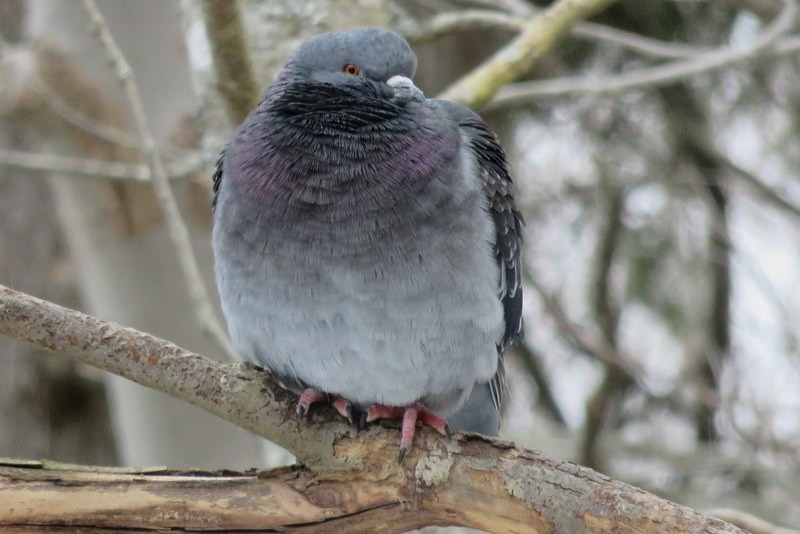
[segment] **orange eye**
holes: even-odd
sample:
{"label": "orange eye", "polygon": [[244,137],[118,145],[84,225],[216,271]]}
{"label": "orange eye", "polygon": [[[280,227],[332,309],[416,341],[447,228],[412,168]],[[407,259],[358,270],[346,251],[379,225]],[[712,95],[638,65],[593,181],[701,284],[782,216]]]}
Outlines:
{"label": "orange eye", "polygon": [[360,70],[358,66],[354,64],[350,63],[343,65],[343,72],[350,75],[354,76],[358,76],[360,74]]}

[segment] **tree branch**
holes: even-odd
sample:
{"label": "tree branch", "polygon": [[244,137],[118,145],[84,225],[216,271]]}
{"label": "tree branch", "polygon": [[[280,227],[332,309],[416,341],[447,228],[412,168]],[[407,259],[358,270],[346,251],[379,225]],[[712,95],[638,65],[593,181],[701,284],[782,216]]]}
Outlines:
{"label": "tree branch", "polygon": [[259,92],[250,58],[246,36],[238,3],[227,0],[202,0],[203,16],[212,54],[219,90],[225,104],[228,117],[232,125],[238,125],[258,103]]}
{"label": "tree branch", "polygon": [[251,366],[219,364],[150,335],[94,318],[0,286],[0,332],[159,390],[196,405],[289,449],[311,466],[237,476],[176,473],[149,475],[87,473],[10,467],[0,469],[0,526],[46,531],[90,525],[105,528],[201,528],[219,532],[257,528],[323,532],[379,525],[386,532],[400,532],[427,525],[462,525],[494,532],[615,532],[622,529],[639,532],[743,532],[736,528],[571,463],[556,461],[505,442],[460,433],[448,442],[427,428],[419,432],[414,447],[401,467],[395,461],[398,433],[374,424],[358,434],[334,418],[333,410],[314,411],[306,424],[295,420],[292,395],[278,387],[270,377]]}
{"label": "tree branch", "polygon": [[709,515],[725,520],[743,529],[745,529],[752,534],[800,534],[800,530],[781,527],[770,523],[762,519],[739,510],[721,508],[708,511]]}
{"label": "tree branch", "polygon": [[784,39],[778,39],[793,27],[798,10],[795,0],[784,2],[784,9],[749,46],[741,48],[725,47],[687,59],[673,61],[650,68],[641,69],[617,75],[591,78],[584,76],[515,83],[501,88],[487,106],[490,110],[527,104],[533,100],[545,96],[562,96],[570,94],[611,94],[644,87],[668,85],[692,76],[713,71],[720,68],[751,59],[759,55],[779,55],[792,53],[800,49],[800,37],[794,36]]}
{"label": "tree branch", "polygon": [[[68,173],[82,176],[99,177],[106,179],[150,182],[149,168],[142,164],[131,164],[120,162],[86,158],[81,158],[0,148],[0,165],[15,168],[44,172]],[[205,163],[200,153],[192,152],[181,159],[166,165],[166,170],[169,179],[183,178],[203,168]]]}
{"label": "tree branch", "polygon": [[[406,31],[405,36],[411,43],[425,43],[453,33],[478,30],[505,30],[517,33],[523,30],[527,21],[526,17],[489,10],[464,10],[462,11],[440,13],[423,24]],[[623,47],[639,53],[646,57],[680,59],[694,56],[712,51],[709,47],[701,47],[661,41],[603,25],[589,22],[577,22],[569,33],[570,36]],[[537,12],[532,10],[530,16]]]}
{"label": "tree branch", "polygon": [[491,100],[500,88],[528,72],[532,65],[552,48],[557,39],[564,35],[576,21],[589,16],[610,4],[615,0],[558,0],[551,7],[527,21],[516,38],[481,65],[446,89],[440,98],[453,100],[474,108],[479,108]]}
{"label": "tree branch", "polygon": [[[605,197],[604,221],[598,236],[593,273],[593,287],[590,304],[596,322],[603,338],[603,342],[615,352],[619,352],[617,337],[620,312],[613,294],[613,266],[624,231],[623,217],[625,206],[625,193],[622,188],[612,183],[604,171],[600,181],[600,189]],[[604,376],[600,385],[586,403],[586,421],[581,442],[581,462],[590,467],[600,469],[604,464],[597,446],[599,438],[608,420],[608,414],[618,405],[626,388],[635,383],[628,373],[618,365],[604,362]]]}
{"label": "tree branch", "polygon": [[542,365],[542,358],[538,352],[528,341],[524,341],[518,345],[514,349],[523,368],[530,376],[536,385],[537,391],[537,398],[545,410],[552,418],[557,423],[562,427],[566,427],[566,420],[553,391],[550,385],[550,381]]}

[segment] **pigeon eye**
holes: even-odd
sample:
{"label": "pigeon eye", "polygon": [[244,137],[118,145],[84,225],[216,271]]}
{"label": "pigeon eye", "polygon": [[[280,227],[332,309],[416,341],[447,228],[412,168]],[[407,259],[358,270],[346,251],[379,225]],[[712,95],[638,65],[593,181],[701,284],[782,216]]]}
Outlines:
{"label": "pigeon eye", "polygon": [[343,72],[350,75],[354,76],[358,76],[360,74],[360,70],[358,66],[354,64],[350,63],[343,65]]}

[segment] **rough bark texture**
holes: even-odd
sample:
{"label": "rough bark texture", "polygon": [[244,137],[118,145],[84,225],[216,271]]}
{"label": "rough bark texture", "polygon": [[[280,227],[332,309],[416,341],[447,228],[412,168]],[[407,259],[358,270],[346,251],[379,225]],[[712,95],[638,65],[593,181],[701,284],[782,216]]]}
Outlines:
{"label": "rough bark texture", "polygon": [[374,427],[365,437],[345,438],[336,443],[335,455],[353,462],[348,471],[295,467],[243,473],[158,471],[140,473],[81,469],[76,466],[49,468],[10,461],[0,468],[0,499],[9,506],[0,512],[0,526],[90,526],[100,528],[133,529],[178,528],[220,532],[278,529],[302,532],[357,532],[361,531],[400,532],[428,525],[463,525],[491,532],[552,532],[733,533],[742,531],[721,521],[674,504],[571,463],[556,461],[508,443],[471,436],[459,436],[447,445],[427,432],[427,452],[417,448],[402,468],[392,461],[395,455],[394,434]]}
{"label": "rough bark texture", "polygon": [[196,405],[271,440],[295,453],[310,468],[282,469],[265,474],[223,478],[90,474],[11,467],[0,471],[0,500],[7,510],[0,510],[0,526],[77,525],[110,528],[197,528],[226,530],[309,527],[318,532],[380,528],[380,532],[399,532],[428,525],[462,525],[494,532],[742,532],[734,527],[572,463],[554,460],[506,442],[461,434],[448,441],[424,428],[402,466],[395,462],[399,433],[374,424],[359,434],[334,419],[331,410],[316,410],[306,424],[295,420],[292,395],[277,387],[269,376],[251,366],[219,364],[147,334],[112,324],[0,286],[0,332],[152,387]]}

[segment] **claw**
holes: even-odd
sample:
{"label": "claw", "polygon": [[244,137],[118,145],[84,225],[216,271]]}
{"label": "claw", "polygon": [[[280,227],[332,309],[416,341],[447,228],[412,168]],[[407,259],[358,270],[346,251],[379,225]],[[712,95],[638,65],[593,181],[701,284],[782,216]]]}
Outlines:
{"label": "claw", "polygon": [[308,413],[310,406],[327,398],[326,394],[313,388],[308,388],[301,394],[296,407],[296,412],[299,419],[304,420]]}
{"label": "claw", "polygon": [[409,448],[402,445],[401,444],[398,454],[397,458],[397,462],[398,464],[402,464],[408,449]]}
{"label": "claw", "polygon": [[436,415],[417,402],[418,416],[420,421],[450,439],[452,435],[450,428],[446,420]]}
{"label": "claw", "polygon": [[340,397],[335,397],[333,401],[332,400],[332,405],[341,416],[347,419],[350,424],[355,424],[354,419],[354,409],[352,403],[348,400],[344,398]]}
{"label": "claw", "polygon": [[366,415],[364,411],[358,408],[351,405],[348,414],[348,421],[359,430],[363,430],[365,426],[366,422]]}

